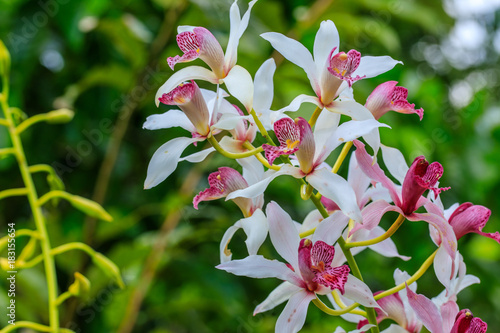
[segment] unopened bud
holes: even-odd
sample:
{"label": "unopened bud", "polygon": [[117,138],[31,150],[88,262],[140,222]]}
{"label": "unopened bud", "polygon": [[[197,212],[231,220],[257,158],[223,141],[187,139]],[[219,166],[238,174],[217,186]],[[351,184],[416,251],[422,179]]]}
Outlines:
{"label": "unopened bud", "polygon": [[0,39],[0,75],[4,76],[8,76],[9,75],[10,67],[10,55],[7,49],[2,41]]}
{"label": "unopened bud", "polygon": [[91,200],[75,195],[72,195],[68,199],[72,205],[74,207],[78,209],[88,215],[105,221],[110,222],[113,220],[112,216],[107,212],[106,212],[102,206],[95,202]]}
{"label": "unopened bud", "polygon": [[72,120],[74,116],[74,111],[65,108],[61,108],[63,109],[60,109],[48,112],[47,115],[46,119],[47,123],[55,124],[59,124],[66,123]]}
{"label": "unopened bud", "polygon": [[90,281],[84,276],[78,272],[74,272],[75,281],[69,286],[68,290],[71,294],[75,296],[80,297],[87,295],[90,289]]}
{"label": "unopened bud", "polygon": [[121,277],[119,268],[109,259],[100,253],[96,252],[94,256],[93,257],[93,261],[96,266],[97,266],[106,273],[109,277],[113,278],[113,279],[121,289],[125,289],[125,285]]}
{"label": "unopened bud", "polygon": [[308,200],[310,197],[312,193],[313,189],[311,185],[307,184],[302,184],[300,188],[300,195],[303,200]]}

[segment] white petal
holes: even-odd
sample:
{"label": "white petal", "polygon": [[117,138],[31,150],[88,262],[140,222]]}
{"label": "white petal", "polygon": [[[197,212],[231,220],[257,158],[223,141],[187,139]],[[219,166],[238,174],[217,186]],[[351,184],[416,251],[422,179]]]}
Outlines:
{"label": "white petal", "polygon": [[334,23],[330,20],[322,21],[318,31],[315,38],[313,51],[314,59],[316,66],[317,72],[319,73],[327,68],[326,64],[328,60],[328,57],[333,48],[337,48],[335,52],[338,52],[339,42],[339,35],[336,27]]}
{"label": "white petal", "polygon": [[436,276],[443,286],[449,291],[451,286],[451,281],[456,276],[452,275],[452,269],[453,261],[449,255],[444,247],[439,247],[436,255],[434,259],[434,263],[433,265]]}
{"label": "white petal", "polygon": [[364,139],[370,147],[372,147],[374,153],[372,155],[377,156],[381,144],[380,137],[379,129],[373,129],[372,131],[364,135],[363,136]]}
{"label": "white petal", "polygon": [[242,159],[238,159],[237,162],[241,165],[243,170],[242,175],[249,185],[253,185],[264,178],[264,168],[262,164],[258,160],[255,156],[253,156],[246,158]]}
{"label": "white petal", "polygon": [[252,78],[248,71],[242,67],[236,64],[230,71],[226,77],[224,78],[224,82],[230,94],[237,98],[245,107],[247,110],[251,110],[253,102],[253,83]]}
{"label": "white petal", "polygon": [[395,324],[391,324],[387,329],[382,332],[383,333],[408,333],[408,331],[400,326]]}
{"label": "white petal", "polygon": [[279,171],[273,172],[271,169],[271,172],[268,171],[269,176],[258,182],[244,189],[238,190],[230,193],[226,198],[226,200],[234,199],[238,197],[253,198],[264,193],[269,183],[277,177],[285,174],[290,175],[296,178],[301,178],[301,173],[299,169],[290,165],[283,165]]}
{"label": "white petal", "polygon": [[307,102],[321,107],[321,103],[317,97],[316,96],[312,96],[301,94],[292,100],[292,102],[287,106],[277,111],[278,112],[292,112],[296,111],[300,108],[301,104]]}
{"label": "white petal", "polygon": [[271,43],[273,47],[287,59],[296,65],[304,69],[311,83],[311,85],[315,91],[319,91],[318,78],[314,61],[311,54],[308,49],[299,42],[295,40],[278,33],[272,32],[261,34],[261,37],[265,39]]}
{"label": "white petal", "polygon": [[294,268],[296,272],[299,272],[298,259],[298,252],[300,240],[297,228],[289,215],[276,203],[273,201],[266,206],[266,214],[268,218],[269,228],[269,234],[274,247],[280,256]]}
{"label": "white petal", "polygon": [[304,290],[300,290],[291,296],[288,302],[283,311],[280,315],[277,321],[275,331],[277,333],[296,333],[303,327],[307,313],[307,309],[309,304],[315,297],[314,293],[309,293]]}
{"label": "white petal", "polygon": [[409,168],[402,153],[398,149],[389,147],[382,144],[381,148],[382,152],[382,156],[384,163],[392,176],[398,180],[400,184],[403,184],[404,179],[409,169]]}
{"label": "white petal", "polygon": [[179,110],[173,109],[175,110],[170,110],[162,114],[155,114],[147,117],[145,123],[143,124],[143,128],[150,130],[162,129],[174,127],[180,127],[187,130],[191,132],[196,132],[195,127],[183,112]]}
{"label": "white petal", "polygon": [[352,300],[360,304],[368,307],[372,307],[381,309],[380,307],[373,297],[373,294],[367,285],[363,282],[351,274],[349,274],[347,282],[345,284],[345,292],[343,296]]}
{"label": "white petal", "polygon": [[266,299],[255,308],[253,315],[267,311],[273,309],[277,306],[286,301],[294,294],[303,288],[301,288],[295,285],[285,281],[272,291]]}
{"label": "white petal", "polygon": [[298,278],[296,274],[285,264],[276,260],[269,260],[259,255],[252,255],[240,260],[234,260],[220,264],[216,268],[220,269],[239,276],[245,276],[253,278],[266,278],[273,277],[291,282],[297,284]]}
{"label": "white petal", "polygon": [[350,117],[354,120],[361,120],[374,119],[372,114],[367,108],[355,101],[346,100],[344,101],[334,101],[325,107],[329,110],[329,111],[346,115]]}
{"label": "white petal", "polygon": [[321,112],[316,122],[314,129],[314,138],[317,150],[320,150],[322,146],[324,146],[328,140],[337,129],[339,124],[341,115],[336,113],[329,112],[323,111],[325,112]]}
{"label": "white petal", "polygon": [[249,255],[256,255],[260,247],[266,239],[268,231],[268,222],[266,217],[261,209],[257,209],[252,216],[241,220],[241,225],[245,232],[247,236],[246,243]]}
{"label": "white petal", "polygon": [[232,226],[227,229],[222,238],[220,244],[219,248],[220,252],[220,260],[221,264],[227,262],[231,261],[232,258],[232,254],[228,248],[229,243],[233,237],[236,231],[240,229],[241,227],[241,220],[239,220]]}
{"label": "white petal", "polygon": [[182,69],[174,73],[158,90],[155,96],[155,102],[157,107],[159,104],[159,98],[164,94],[168,93],[178,86],[181,83],[190,80],[195,80],[197,79],[207,81],[216,84],[218,83],[218,79],[213,72],[206,68],[198,66],[190,66]]}
{"label": "white petal", "polygon": [[339,206],[343,213],[352,219],[356,222],[361,223],[362,220],[361,213],[357,204],[355,193],[345,179],[338,175],[331,172],[326,168],[321,168],[323,169],[316,170],[312,173],[306,176],[306,180],[324,196],[334,201]]}
{"label": "white petal", "polygon": [[362,197],[365,192],[369,186],[371,181],[364,173],[358,165],[355,153],[351,153],[351,156],[349,164],[347,180],[353,189],[356,195],[359,204]]}
{"label": "white petal", "polygon": [[243,17],[241,19],[238,5],[236,0],[235,0],[233,4],[230,9],[230,32],[229,37],[228,44],[226,48],[225,58],[224,62],[231,67],[234,66],[237,60],[237,51],[239,40],[248,26],[249,19],[251,10],[253,6],[258,0],[253,0],[248,4],[248,8]]}
{"label": "white petal", "polygon": [[254,84],[254,92],[253,107],[256,112],[269,112],[271,106],[274,93],[273,78],[276,68],[276,64],[272,58],[265,61],[258,70],[255,75]]}
{"label": "white petal", "polygon": [[335,212],[327,218],[320,222],[313,235],[312,241],[315,242],[320,240],[330,245],[334,244],[341,235],[343,231],[348,224],[349,218],[340,212]]}
{"label": "white petal", "polygon": [[[390,237],[382,242],[369,246],[369,248],[378,253],[386,257],[397,257],[405,261],[411,260],[411,257],[405,256],[400,255],[394,243]],[[386,232],[381,227],[377,226],[372,230],[368,234],[368,239],[372,239],[380,236]]]}
{"label": "white petal", "polygon": [[211,153],[215,151],[215,148],[211,147],[198,152],[197,152],[187,156],[183,157],[179,159],[179,162],[183,161],[187,161],[191,163],[198,163],[202,161]]}
{"label": "white petal", "polygon": [[357,69],[352,75],[366,76],[366,78],[371,78],[379,75],[388,71],[393,68],[397,64],[404,64],[400,61],[395,60],[388,56],[365,56],[361,58],[360,63]]}
{"label": "white petal", "polygon": [[147,189],[151,188],[157,185],[167,178],[177,167],[182,152],[192,143],[204,140],[204,138],[195,138],[179,137],[171,140],[159,147],[152,157],[148,166],[146,179],[144,184],[144,188]]}
{"label": "white petal", "polygon": [[237,114],[229,113],[224,113],[220,119],[211,127],[222,130],[233,130],[245,120],[252,120],[252,116],[242,116]]}

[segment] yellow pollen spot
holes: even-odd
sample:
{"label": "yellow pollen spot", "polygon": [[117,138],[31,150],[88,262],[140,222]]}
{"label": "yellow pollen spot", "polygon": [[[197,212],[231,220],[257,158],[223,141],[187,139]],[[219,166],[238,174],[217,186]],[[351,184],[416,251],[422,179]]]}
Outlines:
{"label": "yellow pollen spot", "polygon": [[348,59],[348,55],[344,53],[339,55],[340,60],[344,61]]}
{"label": "yellow pollen spot", "polygon": [[304,244],[304,246],[307,246],[313,242],[309,239],[305,239]]}
{"label": "yellow pollen spot", "polygon": [[299,143],[299,140],[293,141],[293,142],[289,139],[286,140],[287,148],[287,149],[291,150],[295,148]]}
{"label": "yellow pollen spot", "polygon": [[200,52],[200,48],[197,48],[196,52],[199,53]]}
{"label": "yellow pollen spot", "polygon": [[338,73],[340,73],[340,70],[338,68],[334,68],[334,70]]}
{"label": "yellow pollen spot", "polygon": [[174,98],[174,101],[179,104],[183,104],[185,101],[186,100],[182,97],[178,97]]}
{"label": "yellow pollen spot", "polygon": [[221,177],[219,173],[216,177],[218,180],[221,180]]}
{"label": "yellow pollen spot", "polygon": [[472,316],[472,313],[468,311],[465,313],[466,317],[468,317]]}
{"label": "yellow pollen spot", "polygon": [[345,76],[347,70],[343,70],[342,72],[342,76]]}

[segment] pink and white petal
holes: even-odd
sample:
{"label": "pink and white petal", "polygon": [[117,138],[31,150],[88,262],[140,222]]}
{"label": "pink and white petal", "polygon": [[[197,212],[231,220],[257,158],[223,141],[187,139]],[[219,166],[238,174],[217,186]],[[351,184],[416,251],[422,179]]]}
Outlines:
{"label": "pink and white petal", "polygon": [[452,329],[455,322],[455,319],[459,311],[459,308],[456,302],[452,301],[447,301],[449,302],[444,303],[440,308],[443,321],[443,332],[448,333],[446,332],[451,332],[451,328]]}
{"label": "pink and white petal", "polygon": [[241,226],[248,238],[245,241],[248,251],[249,255],[256,255],[260,247],[266,239],[268,231],[268,222],[266,217],[261,209],[257,209],[249,218],[241,219]]}
{"label": "pink and white petal", "polygon": [[361,58],[360,63],[358,67],[352,75],[353,77],[356,75],[362,76],[366,76],[366,78],[371,78],[379,75],[388,71],[393,68],[397,64],[404,64],[400,61],[395,60],[388,56],[365,56]]}
{"label": "pink and white petal", "polygon": [[339,42],[339,34],[335,25],[331,20],[321,21],[320,27],[315,37],[313,51],[314,61],[315,61],[317,73],[321,73],[322,71],[326,71],[328,58],[332,49],[336,48],[336,52],[338,52]]}
{"label": "pink and white petal", "polygon": [[219,80],[213,72],[206,68],[199,66],[190,66],[182,69],[176,72],[172,75],[169,78],[158,90],[155,96],[155,101],[157,108],[159,105],[159,98],[164,94],[168,93],[178,86],[180,83],[191,80],[202,80],[217,84]]}
{"label": "pink and white petal", "polygon": [[358,224],[352,229],[351,234],[361,229],[372,230],[379,225],[381,219],[384,214],[390,211],[395,211],[401,214],[402,212],[400,208],[392,205],[388,203],[384,200],[378,200],[369,204],[361,211],[363,224]]}
{"label": "pink and white petal", "polygon": [[424,221],[429,223],[433,226],[439,231],[442,241],[440,246],[444,246],[444,247],[451,258],[455,258],[455,253],[457,249],[457,241],[453,229],[443,217],[434,214],[426,213],[414,213],[406,217],[409,221]]}
{"label": "pink and white petal", "polygon": [[408,333],[408,331],[400,326],[395,324],[391,324],[388,328],[381,332],[384,333]]}
{"label": "pink and white petal", "polygon": [[[434,270],[437,278],[440,282],[446,289],[448,292],[448,296],[451,291],[451,284],[454,279],[456,274],[453,270],[454,264],[454,260],[449,256],[444,247],[440,247],[437,252],[435,257],[433,263]],[[456,254],[458,255],[458,251]]]}
{"label": "pink and white petal", "polygon": [[338,175],[331,172],[326,168],[321,168],[313,171],[313,172],[306,176],[306,180],[320,193],[333,201],[337,204],[344,214],[352,219],[356,222],[361,223],[362,220],[361,213],[357,204],[356,196],[353,189],[350,186],[345,179]]}
{"label": "pink and white petal", "polygon": [[334,244],[341,235],[343,231],[346,227],[350,219],[340,212],[335,212],[327,218],[320,222],[315,231],[312,238],[313,243],[318,241],[322,241],[328,244]]}
{"label": "pink and white petal", "polygon": [[[397,249],[395,244],[390,237],[382,242],[369,246],[370,249],[386,257],[397,257],[405,261],[411,260],[411,257],[400,255]],[[382,235],[386,232],[380,227],[378,226],[369,232],[367,239],[372,239]]]}
{"label": "pink and white petal", "polygon": [[363,282],[357,278],[350,274],[349,273],[348,279],[344,286],[345,292],[343,296],[356,302],[364,306],[378,308],[383,312],[383,311],[379,305],[375,300],[371,291],[367,285]]}
{"label": "pink and white petal", "polygon": [[314,210],[310,212],[309,212],[304,219],[303,223],[300,225],[298,229],[299,233],[302,233],[314,228],[318,227],[320,223],[324,219],[321,214],[318,210]]}
{"label": "pink and white petal", "polygon": [[392,319],[397,323],[401,325],[406,325],[407,321],[404,304],[399,294],[395,293],[382,298],[377,301],[383,310],[387,313],[387,317],[381,317],[383,318],[378,317],[378,319],[384,319],[388,317]]}
{"label": "pink and white petal", "polygon": [[380,182],[383,186],[389,190],[391,197],[393,201],[396,206],[401,206],[401,202],[399,194],[396,188],[394,183],[386,176],[384,172],[377,163],[373,164],[373,157],[368,154],[365,149],[364,144],[355,139],[354,144],[357,148],[355,152],[358,164],[363,171],[368,177],[376,182]]}
{"label": "pink and white petal", "polygon": [[372,147],[374,156],[377,156],[378,152],[380,148],[381,141],[380,140],[380,133],[378,129],[373,129],[372,131],[364,135],[363,138],[370,147]]}
{"label": "pink and white petal", "polygon": [[335,135],[338,142],[343,142],[352,141],[357,138],[364,136],[372,131],[377,128],[382,127],[386,127],[390,128],[388,125],[381,123],[374,119],[368,119],[359,121],[353,120],[345,122],[339,126],[337,130]]}
{"label": "pink and white petal", "polygon": [[179,110],[174,109],[166,112],[162,114],[155,114],[147,117],[145,122],[143,125],[143,129],[153,130],[169,128],[174,127],[180,127],[194,134],[196,131],[195,127],[183,112]]}
{"label": "pink and white petal", "polygon": [[215,148],[211,147],[198,152],[197,152],[181,158],[180,157],[179,162],[186,161],[190,162],[191,163],[198,163],[202,161],[211,153],[215,151]]}
{"label": "pink and white petal", "polygon": [[266,210],[269,226],[269,233],[272,243],[279,255],[289,263],[293,267],[296,272],[299,272],[298,254],[300,239],[296,226],[291,218],[276,202],[272,201],[267,205]]}
{"label": "pink and white petal", "polygon": [[277,177],[283,175],[289,175],[295,178],[301,178],[302,174],[299,169],[290,165],[283,165],[279,171],[269,170],[271,171],[266,172],[266,177],[260,181],[244,189],[238,190],[231,193],[227,196],[226,200],[233,199],[239,197],[252,198],[256,197],[264,192],[271,181]]}
{"label": "pink and white petal", "polygon": [[[371,324],[367,324],[358,329],[347,332],[350,333],[363,333],[368,332],[369,329],[375,326],[376,325]],[[337,327],[334,333],[348,333],[341,327]],[[406,333],[407,332],[406,330],[402,333]],[[341,316],[344,318],[344,315]]]}
{"label": "pink and white petal", "polygon": [[361,120],[374,119],[372,113],[365,107],[359,103],[352,100],[348,100],[340,101],[337,100],[324,107],[331,112],[342,114],[350,117],[354,120]]}
{"label": "pink and white petal", "polygon": [[398,180],[400,184],[403,184],[404,179],[409,169],[409,168],[402,153],[398,149],[382,145],[381,148],[382,152],[382,156],[384,163],[392,176]]}
{"label": "pink and white petal", "polygon": [[295,333],[301,330],[305,322],[308,307],[310,302],[315,298],[316,298],[315,294],[311,292],[307,292],[303,289],[297,292],[290,297],[285,307],[279,317],[276,324],[275,333]]}
{"label": "pink and white petal", "polygon": [[359,203],[360,207],[364,207],[371,199],[371,201],[384,200],[389,203],[392,203],[392,199],[388,190],[379,183],[377,183],[373,186],[368,188],[363,195],[359,201]]}
{"label": "pink and white petal", "polygon": [[273,309],[277,306],[288,300],[291,296],[301,290],[302,288],[295,285],[287,281],[282,283],[271,292],[265,300],[256,307],[253,313],[254,316],[259,313],[261,313]]}
{"label": "pink and white petal", "polygon": [[240,101],[245,107],[248,111],[252,109],[253,101],[254,87],[252,78],[249,72],[244,68],[236,64],[230,71],[224,79],[224,82],[230,94]]}
{"label": "pink and white petal", "polygon": [[302,284],[302,280],[285,264],[276,260],[269,260],[260,255],[252,255],[240,260],[234,260],[219,264],[216,268],[226,271],[235,275],[256,278],[268,278],[273,277],[284,281],[288,281],[299,286]]}
{"label": "pink and white petal", "polygon": [[[347,179],[349,183],[353,189],[356,195],[359,204],[369,186],[371,181],[364,173],[359,166],[356,157],[355,153],[351,153],[350,161],[349,162],[348,175]],[[364,207],[364,205],[360,205],[360,207]]]}
{"label": "pink and white petal", "polygon": [[307,48],[299,42],[295,40],[278,33],[271,32],[261,34],[261,37],[270,42],[274,49],[275,49],[291,62],[300,67],[305,71],[311,83],[311,85],[316,93],[320,92],[318,82],[318,75],[314,61],[311,54]]}
{"label": "pink and white petal", "polygon": [[254,93],[253,108],[257,113],[262,112],[267,112],[270,110],[274,93],[273,76],[275,72],[277,66],[272,58],[265,61],[257,71],[255,75],[254,84]]}
{"label": "pink and white petal", "polygon": [[277,111],[277,112],[281,113],[286,112],[294,112],[298,110],[303,103],[310,103],[322,108],[322,104],[316,96],[311,96],[303,94],[301,94],[292,100],[292,102],[287,106]]}
{"label": "pink and white petal", "polygon": [[440,312],[434,303],[429,299],[421,294],[417,294],[407,287],[406,288],[407,294],[410,306],[412,307],[416,314],[418,318],[422,321],[424,326],[432,333],[445,333],[442,326],[443,320],[441,316]]}
{"label": "pink and white petal", "polygon": [[190,144],[204,140],[204,138],[195,138],[179,137],[171,140],[159,147],[153,155],[149,163],[147,171],[147,176],[144,185],[144,189],[149,189],[157,185],[167,178],[172,172],[174,172],[178,164],[180,157],[183,152]]}
{"label": "pink and white petal", "polygon": [[239,8],[237,4],[237,0],[235,0],[233,4],[230,9],[230,31],[228,43],[226,49],[224,63],[226,64],[226,68],[232,68],[236,64],[237,60],[237,50],[240,39],[244,32],[248,26],[250,15],[251,10],[253,6],[258,0],[253,0],[248,4],[248,8],[242,18],[240,16]]}

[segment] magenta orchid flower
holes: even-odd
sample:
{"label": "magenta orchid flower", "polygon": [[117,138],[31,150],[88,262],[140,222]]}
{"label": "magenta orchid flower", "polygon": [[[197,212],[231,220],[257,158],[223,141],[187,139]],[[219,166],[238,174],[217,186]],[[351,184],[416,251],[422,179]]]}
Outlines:
{"label": "magenta orchid flower", "polygon": [[487,329],[487,324],[479,318],[473,316],[471,311],[467,309],[460,310],[454,301],[449,301],[438,308],[432,301],[423,295],[414,293],[412,290],[406,287],[409,303],[415,312],[417,316],[422,322],[425,327],[432,333],[484,333]]}
{"label": "magenta orchid flower", "polygon": [[418,109],[415,109],[415,104],[411,104],[407,101],[408,91],[405,87],[397,86],[398,81],[388,81],[376,87],[366,100],[365,106],[373,115],[377,120],[386,113],[391,110],[396,112],[408,114],[414,113],[418,115],[421,121],[422,120],[424,111],[422,108]]}
{"label": "magenta orchid flower", "polygon": [[275,248],[287,264],[274,260],[269,260],[259,255],[253,255],[241,260],[235,260],[218,265],[218,268],[237,275],[258,278],[274,277],[285,281],[271,293],[267,299],[256,307],[254,314],[269,310],[282,303],[288,301],[276,324],[276,331],[281,333],[298,332],[304,324],[310,301],[316,298],[316,294],[324,295],[337,288],[341,293],[366,306],[377,306],[369,289],[364,283],[349,274],[349,269],[348,265],[336,266],[331,265],[335,255],[334,247],[328,244],[327,240],[339,238],[343,228],[332,222],[330,218],[324,220],[317,229],[312,239],[300,239],[297,227],[289,215],[274,202],[270,202],[266,209],[269,225],[269,235]]}
{"label": "magenta orchid flower", "polygon": [[346,53],[339,51],[339,35],[335,25],[332,21],[328,20],[322,22],[315,38],[313,51],[314,59],[310,52],[300,43],[281,34],[272,32],[261,34],[262,37],[270,42],[274,48],[290,61],[300,67],[306,72],[316,96],[300,95],[293,100],[290,105],[279,111],[297,111],[302,103],[307,102],[336,113],[344,114],[356,120],[364,120],[372,118],[371,113],[360,104],[354,101],[335,101],[341,92],[355,81],[364,78],[374,77],[391,69],[399,62],[388,56],[374,57],[367,56],[361,57],[359,51],[353,50]]}
{"label": "magenta orchid flower", "polygon": [[191,138],[185,137],[177,137],[163,144],[154,154],[148,166],[147,175],[144,186],[146,190],[153,187],[164,181],[176,169],[179,162],[186,160],[192,163],[202,162],[215,148],[209,148],[182,158],[181,155],[188,146],[205,140],[211,129],[213,133],[219,133],[219,129],[212,129],[218,118],[227,113],[238,114],[236,109],[228,102],[222,98],[225,92],[220,88],[218,97],[215,92],[199,88],[195,82],[191,81],[180,85],[172,91],[161,96],[161,101],[168,105],[178,105],[181,110],[170,110],[162,114],[150,115],[142,127],[150,130],[163,129],[174,127],[180,127],[191,133]]}
{"label": "magenta orchid flower", "polygon": [[319,191],[323,195],[333,200],[341,209],[343,213],[356,221],[361,222],[361,216],[354,192],[345,179],[325,168],[323,162],[338,145],[344,142],[350,141],[380,126],[386,126],[373,119],[362,121],[350,121],[338,126],[339,115],[331,113],[322,113],[319,117],[313,133],[307,121],[300,117],[295,121],[289,118],[283,118],[275,123],[275,132],[280,141],[280,148],[267,145],[263,146],[270,161],[282,154],[289,154],[293,152],[300,166],[282,165],[279,171],[269,171],[268,176],[261,181],[247,188],[233,192],[227,198],[245,197],[251,198],[264,192],[271,181],[275,178],[282,175],[288,175],[298,178],[305,177],[306,181]]}
{"label": "magenta orchid flower", "polygon": [[466,202],[454,209],[448,219],[449,224],[451,225],[455,233],[457,240],[469,233],[475,233],[494,240],[500,243],[500,233],[497,231],[493,233],[486,233],[482,231],[488,220],[491,214],[491,210],[481,205],[475,205],[469,202]]}
{"label": "magenta orchid flower", "polygon": [[[354,144],[357,148],[355,152],[360,167],[367,176],[374,181],[381,183],[381,185],[388,189],[394,206],[384,200],[375,200],[362,210],[363,224],[358,224],[353,228],[352,233],[362,228],[370,230],[378,225],[383,215],[389,211],[395,211],[406,217],[409,221],[426,221],[438,230],[442,240],[441,244],[445,247],[450,256],[454,257],[457,245],[456,238],[452,228],[446,221],[443,216],[431,212],[425,213],[416,213],[415,211],[424,204],[434,205],[422,196],[426,190],[432,190],[436,198],[440,192],[450,188],[439,188],[435,186],[443,171],[442,165],[438,162],[428,163],[423,156],[417,157],[412,164],[406,173],[403,179],[398,179],[402,184],[401,190],[386,176],[384,172],[377,163],[373,163],[373,157],[367,153],[363,143],[355,139]],[[393,165],[389,168],[395,171],[396,176],[400,177],[406,165],[404,161],[399,166]],[[390,165],[390,162],[386,161],[386,165]]]}
{"label": "magenta orchid flower", "polygon": [[211,70],[198,66],[190,66],[182,69],[174,74],[161,86],[156,94],[155,99],[158,107],[159,99],[163,94],[168,93],[180,83],[185,81],[198,79],[211,82],[215,84],[225,83],[228,91],[245,105],[251,104],[251,100],[248,100],[248,87],[252,85],[251,77],[247,70],[240,66],[236,65],[237,59],[237,51],[239,40],[248,26],[251,9],[257,0],[250,1],[248,8],[242,18],[237,4],[237,0],[235,0],[230,10],[230,29],[228,45],[224,54],[222,47],[210,31],[203,27],[183,26],[178,27],[177,43],[184,55],[167,58],[168,64],[173,69],[175,65],[180,62],[189,62],[199,58],[209,66]]}

